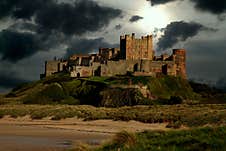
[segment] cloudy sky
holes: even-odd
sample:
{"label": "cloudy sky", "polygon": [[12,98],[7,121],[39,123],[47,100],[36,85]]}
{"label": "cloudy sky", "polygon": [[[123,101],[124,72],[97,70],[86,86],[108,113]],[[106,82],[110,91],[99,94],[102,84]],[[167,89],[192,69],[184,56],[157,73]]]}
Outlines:
{"label": "cloudy sky", "polygon": [[137,37],[153,33],[154,37],[155,51],[159,54],[165,52],[170,53],[171,48],[185,48],[187,51],[187,71],[189,79],[194,79],[200,81],[215,82],[225,77],[226,73],[226,65],[225,61],[226,53],[226,0],[126,0],[31,0],[0,0],[0,92],[6,92],[20,83],[27,82],[39,79],[39,75],[44,72],[44,62],[55,57],[64,58],[74,53],[85,53],[96,52],[99,47],[115,47],[119,46],[119,36],[125,34],[136,33]]}

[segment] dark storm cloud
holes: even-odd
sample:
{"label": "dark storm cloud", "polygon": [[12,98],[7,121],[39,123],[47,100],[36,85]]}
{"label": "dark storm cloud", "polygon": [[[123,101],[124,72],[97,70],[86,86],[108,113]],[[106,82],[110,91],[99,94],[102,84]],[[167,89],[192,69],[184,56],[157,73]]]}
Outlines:
{"label": "dark storm cloud", "polygon": [[176,0],[148,0],[146,1],[150,1],[152,6],[157,5],[164,4],[169,2],[178,1]]}
{"label": "dark storm cloud", "polygon": [[117,17],[120,17],[122,12],[121,10],[103,6],[98,5],[98,3],[90,0],[77,0],[73,3],[60,3],[53,0],[0,0],[0,17],[12,16],[16,19],[20,19],[29,20],[34,16],[35,23],[39,25],[42,30],[46,31],[55,31],[62,32],[68,35],[78,34],[82,34],[86,32],[93,31],[97,31],[101,28],[109,24],[111,20]]}
{"label": "dark storm cloud", "polygon": [[4,74],[0,74],[0,87],[3,88],[12,88],[21,84],[31,82],[20,78],[19,79],[16,75],[18,74],[13,73],[2,73]]}
{"label": "dark storm cloud", "polygon": [[42,27],[48,30],[52,30],[61,31],[66,34],[70,35],[75,33],[78,34],[82,34],[88,31],[97,31],[101,28],[109,24],[110,21],[115,18],[120,16],[121,14],[121,10],[102,6],[100,6],[95,2],[88,0],[78,0],[73,4],[69,4],[63,3],[59,4],[53,3],[52,5],[48,5],[42,10],[37,12],[36,23],[38,23]]}
{"label": "dark storm cloud", "polygon": [[0,19],[11,15],[12,11],[12,9],[13,9],[15,5],[17,0],[1,0],[0,3]]}
{"label": "dark storm cloud", "polygon": [[132,22],[130,23],[136,22],[142,19],[143,19],[143,17],[136,15],[135,15],[131,17],[129,21]]}
{"label": "dark storm cloud", "polygon": [[11,26],[7,29],[0,32],[0,55],[2,60],[6,60],[14,63],[20,60],[31,56],[42,49],[48,50],[54,47],[54,48],[60,45],[67,45],[68,43],[74,35],[81,35],[87,32],[95,32],[108,25],[113,18],[121,17],[121,10],[103,6],[100,6],[97,2],[89,0],[77,0],[73,2],[69,3],[65,3],[54,0],[0,0],[0,19],[5,17],[9,17],[14,18],[15,24]]}
{"label": "dark storm cloud", "polygon": [[92,39],[78,39],[74,41],[72,41],[67,51],[66,57],[70,56],[71,55],[76,53],[79,54],[87,54],[93,52],[97,52],[101,46],[102,48],[106,47],[110,48],[119,47],[119,45],[117,44],[111,44],[105,41],[104,38],[100,37],[102,38]]}
{"label": "dark storm cloud", "polygon": [[[195,7],[197,10],[210,12],[214,14],[217,14],[218,15],[226,12],[226,0],[216,0],[218,1],[214,0],[189,0],[195,4]],[[146,1],[150,1],[152,6],[157,5],[164,4],[175,1],[184,1],[182,0],[148,0]]]}
{"label": "dark storm cloud", "polygon": [[22,33],[14,31],[6,30],[4,30],[0,32],[0,55],[2,56],[1,58],[2,60],[6,60],[12,62],[16,62],[19,60],[32,55],[36,52],[39,48],[37,41],[34,35],[30,33],[25,33],[27,32]]}
{"label": "dark storm cloud", "polygon": [[181,42],[185,41],[189,38],[196,36],[199,32],[204,30],[209,31],[215,31],[214,29],[208,28],[198,23],[192,22],[188,23],[183,21],[178,21],[180,22],[172,22],[169,24],[168,24],[166,28],[160,29],[162,30],[164,34],[163,35],[159,40],[157,44],[158,48],[158,50],[162,51],[164,50],[172,47],[179,42]]}
{"label": "dark storm cloud", "polygon": [[[226,77],[226,63],[225,65],[226,48],[225,37],[222,39],[215,39],[214,37],[210,37],[208,38],[198,39],[194,39],[186,43],[185,46],[186,49],[190,51],[187,52],[187,68],[188,74],[190,77],[194,77],[202,79],[208,79],[212,81],[216,81],[220,77]],[[218,33],[220,32],[219,30]]]}
{"label": "dark storm cloud", "polygon": [[0,18],[6,17],[9,16],[17,18],[30,19],[36,12],[37,11],[45,6],[45,5],[53,3],[53,1],[51,0],[30,0],[32,1],[24,0],[1,0],[0,3]]}
{"label": "dark storm cloud", "polygon": [[120,24],[116,25],[115,28],[116,30],[120,30],[122,27],[122,25]]}
{"label": "dark storm cloud", "polygon": [[16,63],[22,59],[32,56],[38,52],[41,51],[48,51],[55,48],[59,48],[60,45],[65,44],[68,39],[69,41],[71,37],[58,32],[50,32],[52,33],[40,31],[38,26],[32,23],[28,23],[23,21],[20,21],[8,27],[9,28],[0,32],[0,59],[8,61],[12,63]]}
{"label": "dark storm cloud", "polygon": [[226,0],[216,0],[218,1],[214,0],[189,0],[195,3],[195,6],[198,10],[211,12],[211,13],[215,14],[219,14],[224,13],[226,12]]}
{"label": "dark storm cloud", "polygon": [[220,78],[216,81],[216,85],[215,86],[219,89],[224,90],[226,93],[226,76]]}
{"label": "dark storm cloud", "polygon": [[39,27],[35,24],[23,21],[19,21],[21,22],[18,22],[8,27],[8,30],[18,31],[22,31],[37,32],[39,29]]}

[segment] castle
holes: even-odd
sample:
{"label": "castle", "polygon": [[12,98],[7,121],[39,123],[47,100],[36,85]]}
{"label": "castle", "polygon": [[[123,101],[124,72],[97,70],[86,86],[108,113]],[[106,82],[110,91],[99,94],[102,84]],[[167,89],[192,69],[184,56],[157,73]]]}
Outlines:
{"label": "castle", "polygon": [[153,39],[152,35],[143,36],[139,39],[136,38],[134,33],[131,35],[120,36],[120,48],[100,48],[99,53],[95,54],[79,55],[76,54],[71,56],[66,60],[58,60],[46,61],[45,66],[45,72],[43,76],[47,77],[55,73],[62,72],[69,72],[72,77],[79,77],[102,76],[110,76],[131,74],[135,76],[151,76],[155,77],[163,75],[179,76],[186,79],[186,51],[183,49],[174,49],[172,55],[163,54],[160,56],[155,56],[153,48]]}

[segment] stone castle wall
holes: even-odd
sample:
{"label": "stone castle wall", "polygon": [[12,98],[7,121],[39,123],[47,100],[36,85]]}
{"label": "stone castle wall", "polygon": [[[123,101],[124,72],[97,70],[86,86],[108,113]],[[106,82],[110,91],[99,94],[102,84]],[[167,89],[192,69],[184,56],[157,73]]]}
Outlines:
{"label": "stone castle wall", "polygon": [[188,77],[186,75],[186,50],[182,49],[174,49],[173,51],[173,55],[175,56],[174,60],[175,58],[175,63],[177,67],[176,68],[176,75],[179,76],[180,76],[184,78]]}
{"label": "stone castle wall", "polygon": [[[56,60],[54,61],[47,61],[45,65],[45,76],[49,76],[55,73],[67,70],[70,72],[72,77],[79,77],[102,76],[107,76],[124,75],[129,72],[137,76],[156,76],[164,74],[164,75],[179,76],[186,79],[186,50],[182,49],[174,49],[172,55],[163,54],[159,57],[154,55],[152,43],[152,36],[147,36],[140,39],[135,39],[134,33],[132,36],[126,35],[120,37],[120,51],[116,48],[104,48],[99,50],[100,52],[99,54],[87,55],[74,55],[69,58],[69,60],[63,61]],[[114,54],[118,57],[114,58]]]}
{"label": "stone castle wall", "polygon": [[[90,73],[89,76],[95,76],[95,73],[98,68],[100,68],[100,76],[110,76],[121,75],[125,75],[129,72],[134,73],[134,75],[136,75],[143,76],[141,75],[148,76],[156,76],[156,74],[163,74],[161,73],[168,75],[176,76],[176,66],[174,62],[175,61],[158,61],[140,60],[122,60],[118,61],[108,61],[107,64],[96,64],[96,66],[86,67],[81,68],[82,70],[86,70],[93,71],[88,73]],[[85,74],[80,74],[83,75]]]}
{"label": "stone castle wall", "polygon": [[143,59],[152,60],[153,58],[153,48],[152,37],[153,36],[149,35],[145,37],[140,38],[142,39],[137,39],[135,38],[135,34],[132,34],[132,36],[128,35],[122,36],[120,38],[120,44],[121,48],[120,48],[122,52],[124,58],[122,59],[131,60],[136,60]]}
{"label": "stone castle wall", "polygon": [[134,70],[134,65],[139,63],[139,61],[137,60],[120,60],[118,61],[108,61],[107,64],[102,64],[101,67],[101,76],[109,76],[120,75],[124,75],[128,73],[126,72],[133,72]]}
{"label": "stone castle wall", "polygon": [[59,71],[59,65],[60,61],[46,61],[45,64],[45,75],[48,76],[52,75],[54,73]]}

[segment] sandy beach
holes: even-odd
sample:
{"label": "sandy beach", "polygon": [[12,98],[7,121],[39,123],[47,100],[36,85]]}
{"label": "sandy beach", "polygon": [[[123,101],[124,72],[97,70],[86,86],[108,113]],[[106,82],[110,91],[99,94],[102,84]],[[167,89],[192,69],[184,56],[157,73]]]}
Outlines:
{"label": "sandy beach", "polygon": [[41,120],[33,120],[28,116],[24,117],[16,118],[5,117],[0,120],[0,151],[28,151],[32,149],[32,151],[46,150],[53,151],[60,151],[68,149],[74,146],[79,143],[86,143],[92,145],[98,145],[108,141],[112,138],[114,134],[120,131],[125,130],[132,132],[137,132],[147,130],[168,130],[165,128],[166,124],[146,124],[138,122],[132,121],[127,122],[107,120],[88,121],[84,121],[81,119],[73,118],[56,121],[50,120],[50,118],[46,118]]}

